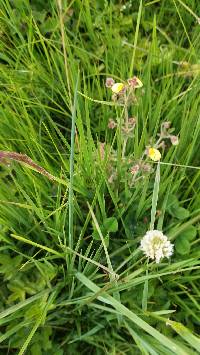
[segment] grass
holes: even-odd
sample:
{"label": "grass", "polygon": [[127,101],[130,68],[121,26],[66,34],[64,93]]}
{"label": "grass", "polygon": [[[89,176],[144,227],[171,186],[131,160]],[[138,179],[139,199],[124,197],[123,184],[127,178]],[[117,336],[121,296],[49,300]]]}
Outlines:
{"label": "grass", "polygon": [[[0,111],[0,208],[0,276],[1,280],[0,317],[0,353],[5,354],[100,354],[198,354],[200,350],[199,326],[200,322],[199,262],[200,180],[199,153],[200,149],[199,80],[200,28],[197,20],[200,12],[200,5],[193,0],[108,2],[104,1],[16,1],[0,1],[0,68],[1,72]],[[170,260],[164,259],[158,264],[146,258],[139,249],[140,240],[152,225],[166,234],[175,245],[174,253]],[[105,87],[106,77],[112,77],[118,82],[124,82],[133,75],[137,75],[143,83],[143,88],[136,90],[137,102],[125,107],[114,102],[110,90]],[[147,146],[156,143],[162,124],[169,121],[174,130],[171,134],[179,136],[179,144],[174,146],[166,139],[166,148],[160,148],[162,156],[160,163],[153,162],[144,154]],[[130,128],[127,118],[136,117],[135,128],[128,133],[124,130],[124,113],[126,117],[126,129]],[[131,174],[130,169],[140,164],[138,175]],[[112,130],[108,126],[111,117],[117,126]]]}

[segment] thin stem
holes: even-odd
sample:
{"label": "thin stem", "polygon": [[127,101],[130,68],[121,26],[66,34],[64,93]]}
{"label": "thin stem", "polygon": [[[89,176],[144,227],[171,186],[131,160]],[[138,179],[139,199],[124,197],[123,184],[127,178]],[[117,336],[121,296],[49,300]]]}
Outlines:
{"label": "thin stem", "polygon": [[142,308],[145,313],[147,310],[148,293],[148,273],[149,259],[147,259],[146,272],[146,278],[144,284],[143,293],[142,304]]}
{"label": "thin stem", "polygon": [[128,139],[127,132],[128,134],[129,126],[128,121],[129,117],[128,112],[128,102],[130,94],[130,91],[127,96],[125,92],[124,99],[124,108],[125,124],[125,131],[126,135],[125,135],[123,144],[122,153],[122,159],[124,159],[126,151],[126,147]]}

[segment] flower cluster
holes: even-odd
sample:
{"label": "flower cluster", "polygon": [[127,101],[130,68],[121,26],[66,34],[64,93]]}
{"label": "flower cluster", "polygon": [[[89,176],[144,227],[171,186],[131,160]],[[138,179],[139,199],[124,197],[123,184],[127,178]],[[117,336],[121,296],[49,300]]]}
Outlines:
{"label": "flower cluster", "polygon": [[[128,168],[129,174],[125,176],[128,177],[128,184],[131,188],[140,179],[144,178],[146,174],[151,172],[153,170],[151,165],[145,158],[145,156],[155,162],[159,162],[165,149],[169,146],[169,140],[173,146],[179,145],[179,137],[173,134],[174,130],[171,126],[171,122],[167,121],[162,123],[156,142],[151,138],[141,157],[137,160],[133,160],[131,156],[127,156],[127,149],[129,142],[129,138],[133,139],[135,132],[135,127],[139,119],[135,117],[129,117],[129,106],[132,104],[137,104],[138,94],[136,98],[136,90],[143,87],[143,84],[137,76],[134,76],[122,82],[116,82],[112,77],[108,77],[106,80],[105,86],[111,90],[112,94],[112,99],[118,104],[123,106],[123,112],[120,121],[114,118],[110,118],[108,122],[108,127],[111,131],[117,128],[120,131],[122,139],[122,155],[121,168],[125,174]],[[110,156],[110,164],[112,168],[110,166],[109,179],[108,177],[109,182],[113,182],[116,178],[117,175],[116,170],[116,160],[113,152]]]}
{"label": "flower cluster", "polygon": [[172,145],[176,146],[180,143],[179,142],[178,136],[170,134],[174,131],[174,128],[171,128],[171,122],[167,121],[162,123],[160,132],[158,135],[159,138],[158,139],[155,145],[155,147],[151,147],[151,146],[146,148],[146,154],[151,160],[155,161],[159,161],[161,158],[161,154],[159,150],[156,148],[160,148],[165,149],[166,147],[166,145],[165,140],[168,139],[170,140]]}
{"label": "flower cluster", "polygon": [[173,253],[173,245],[168,239],[161,231],[155,230],[150,230],[152,231],[148,231],[142,239],[141,241],[140,248],[148,258],[149,258],[156,261],[156,263],[159,263],[161,259],[165,257],[169,258]]}
{"label": "flower cluster", "polygon": [[140,172],[145,173],[149,173],[152,169],[151,165],[142,161],[138,161],[136,164],[132,165],[130,169],[130,173],[135,176],[136,174]]}
{"label": "flower cluster", "polygon": [[165,121],[167,122],[163,122],[161,126],[161,130],[159,134],[158,133],[159,138],[159,142],[160,146],[166,147],[165,146],[164,141],[165,139],[169,139],[170,140],[172,145],[176,146],[180,143],[179,142],[178,136],[172,134],[172,133],[174,130],[175,129],[171,127],[171,122],[169,121]]}
{"label": "flower cluster", "polygon": [[106,79],[105,87],[110,88],[113,94],[112,97],[113,101],[116,101],[120,103],[125,103],[127,104],[132,103],[136,101],[136,98],[134,94],[135,89],[140,88],[144,85],[143,84],[138,77],[134,76],[134,77],[127,79],[127,81],[123,83],[121,82],[115,82],[113,78],[110,77]]}
{"label": "flower cluster", "polygon": [[111,88],[112,92],[117,94],[121,92],[121,91],[125,91],[129,88],[127,87],[135,88],[139,88],[143,86],[143,84],[138,77],[135,76],[132,78],[127,79],[127,83],[115,83],[114,79],[112,78],[107,78],[105,84],[107,88]]}
{"label": "flower cluster", "polygon": [[[121,128],[122,130],[123,135],[129,136],[130,134],[134,129],[136,125],[137,121],[138,120],[134,117],[128,117],[127,120],[126,124],[123,124]],[[110,118],[108,124],[108,128],[111,129],[115,129],[118,125],[118,123],[112,118]]]}

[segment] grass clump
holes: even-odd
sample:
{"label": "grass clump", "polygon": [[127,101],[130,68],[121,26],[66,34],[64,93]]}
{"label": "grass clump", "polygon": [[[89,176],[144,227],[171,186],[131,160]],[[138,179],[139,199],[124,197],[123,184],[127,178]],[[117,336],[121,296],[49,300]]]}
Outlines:
{"label": "grass clump", "polygon": [[[1,294],[0,305],[0,350],[2,354],[113,354],[198,354],[200,350],[199,327],[199,222],[200,218],[199,155],[200,148],[199,91],[199,10],[194,0],[182,1],[127,1],[123,2],[91,1],[7,1],[0,1],[0,67],[1,71],[0,112],[0,202],[1,206],[0,223],[1,252],[0,257]],[[149,229],[162,231],[174,246],[174,251],[170,258],[163,258],[156,263],[142,253],[140,242]]]}

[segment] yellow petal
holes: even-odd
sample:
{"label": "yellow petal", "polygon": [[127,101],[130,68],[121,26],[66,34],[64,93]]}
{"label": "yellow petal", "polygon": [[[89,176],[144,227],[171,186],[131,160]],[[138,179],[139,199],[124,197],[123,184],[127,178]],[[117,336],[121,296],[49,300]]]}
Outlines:
{"label": "yellow petal", "polygon": [[111,88],[114,94],[115,93],[120,93],[118,92],[122,91],[123,87],[124,89],[124,84],[122,83],[115,83]]}
{"label": "yellow petal", "polygon": [[148,155],[150,158],[151,159],[154,161],[159,161],[161,159],[161,155],[160,151],[154,148],[149,148],[148,151]]}
{"label": "yellow petal", "polygon": [[143,85],[142,81],[137,77],[135,76],[127,80],[129,85],[134,88],[141,88]]}
{"label": "yellow petal", "polygon": [[143,84],[139,78],[137,77],[136,76],[137,83],[135,87],[135,88],[139,88],[143,86]]}

